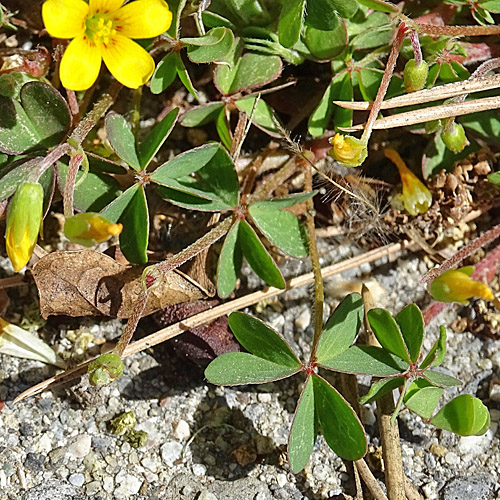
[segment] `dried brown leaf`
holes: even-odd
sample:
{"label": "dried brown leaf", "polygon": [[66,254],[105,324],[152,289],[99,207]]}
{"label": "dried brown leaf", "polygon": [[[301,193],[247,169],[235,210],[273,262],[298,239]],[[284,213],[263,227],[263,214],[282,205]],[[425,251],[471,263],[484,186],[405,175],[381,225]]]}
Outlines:
{"label": "dried brown leaf", "polygon": [[[134,267],[122,265],[106,255],[92,250],[54,252],[42,257],[33,267],[32,272],[39,291],[41,315],[45,318],[51,315],[85,316],[92,315],[102,315],[128,319],[142,290],[141,276],[144,268],[139,266]],[[148,315],[169,305],[192,301],[205,297],[205,293],[198,284],[179,271],[175,270],[167,274],[151,292],[143,315]]]}

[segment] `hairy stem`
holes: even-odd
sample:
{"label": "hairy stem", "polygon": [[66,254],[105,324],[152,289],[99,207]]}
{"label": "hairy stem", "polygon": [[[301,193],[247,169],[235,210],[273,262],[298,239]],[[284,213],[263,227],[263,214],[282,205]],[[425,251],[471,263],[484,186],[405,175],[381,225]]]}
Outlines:
{"label": "hairy stem", "polygon": [[63,207],[65,219],[73,216],[74,212],[73,206],[75,182],[79,168],[82,163],[84,156],[84,152],[79,152],[72,155],[70,159],[69,164],[68,170],[65,182],[63,200]]}
{"label": "hairy stem", "polygon": [[382,80],[367,121],[362,135],[361,139],[367,143],[371,135],[373,126],[376,120],[389,85],[397,60],[399,53],[408,29],[405,23],[401,22],[398,29],[397,34],[387,61],[386,66]]}
{"label": "hairy stem", "polygon": [[[390,420],[395,408],[392,392],[381,397],[377,402],[377,409],[379,429],[385,469],[385,479],[389,500],[405,500],[405,478],[403,470],[400,443],[399,430],[397,425],[391,425]],[[371,330],[367,317],[368,311],[374,307],[373,297],[367,287],[363,284],[362,294],[365,311],[365,318],[364,316],[366,341],[368,345],[379,346],[378,341]]]}
{"label": "hairy stem", "polygon": [[487,26],[440,26],[416,23],[420,32],[431,35],[465,36],[483,36],[496,35],[500,34],[500,26],[495,25]]}
{"label": "hairy stem", "polygon": [[[323,327],[323,317],[324,295],[323,282],[315,233],[314,212],[314,207],[312,199],[308,199],[306,203],[307,210],[306,221],[306,226],[309,242],[309,255],[311,260],[314,277],[314,334],[310,357],[310,363],[315,360],[317,348]],[[305,177],[305,192],[312,192],[312,170],[309,164],[304,162],[305,167],[304,171]]]}

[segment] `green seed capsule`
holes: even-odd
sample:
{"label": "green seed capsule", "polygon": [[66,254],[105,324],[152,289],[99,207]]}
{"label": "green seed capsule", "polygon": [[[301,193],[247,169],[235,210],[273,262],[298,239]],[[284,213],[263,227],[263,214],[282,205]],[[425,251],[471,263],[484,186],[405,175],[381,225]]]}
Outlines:
{"label": "green seed capsule", "polygon": [[122,360],[118,355],[110,353],[111,354],[103,354],[89,364],[88,368],[89,378],[90,385],[97,386],[106,385],[112,382],[123,374],[124,369]]}
{"label": "green seed capsule", "polygon": [[419,66],[416,65],[416,61],[413,58],[406,63],[404,70],[404,81],[406,90],[408,93],[417,91],[423,89],[427,79],[429,69],[428,68],[428,64],[422,60]]}
{"label": "green seed capsule", "polygon": [[443,131],[441,134],[441,138],[448,149],[455,153],[461,152],[469,143],[466,136],[465,131],[462,125],[454,122],[450,128],[447,132]]}

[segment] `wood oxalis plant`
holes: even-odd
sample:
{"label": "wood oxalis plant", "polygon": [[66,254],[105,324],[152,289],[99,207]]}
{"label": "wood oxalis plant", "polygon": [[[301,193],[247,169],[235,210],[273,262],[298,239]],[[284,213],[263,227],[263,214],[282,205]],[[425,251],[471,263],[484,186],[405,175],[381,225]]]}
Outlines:
{"label": "wood oxalis plant", "polygon": [[[303,373],[305,377],[290,433],[288,450],[292,472],[299,472],[306,465],[319,431],[339,457],[359,462],[368,450],[364,430],[353,406],[390,400],[395,389],[400,395],[391,417],[393,424],[403,405],[430,424],[463,435],[481,435],[489,428],[489,413],[480,400],[464,393],[437,409],[445,387],[459,385],[460,381],[439,371],[447,347],[444,326],[429,353],[421,353],[425,324],[418,306],[410,304],[395,316],[376,307],[366,312],[367,322],[380,345],[355,343],[363,320],[363,302],[358,294],[347,295],[324,326],[322,279],[315,237],[312,174],[318,151],[304,152],[286,133],[305,120],[311,137],[330,139],[330,155],[347,167],[359,166],[370,157],[369,140],[374,130],[407,125],[428,138],[422,165],[423,181],[407,166],[396,149],[388,148],[383,153],[396,165],[401,179],[400,210],[415,218],[427,213],[435,201],[425,182],[452,163],[478,150],[481,144],[499,147],[500,123],[493,109],[500,107],[500,98],[486,93],[498,88],[498,78],[489,74],[500,66],[499,59],[488,59],[488,44],[472,44],[459,37],[500,34],[493,17],[500,11],[499,1],[447,1],[439,14],[422,5],[411,20],[397,6],[383,0],[279,0],[188,2],[184,0],[45,0],[41,14],[59,64],[51,65],[51,52],[46,48],[11,53],[23,60],[5,61],[0,72],[0,204],[6,215],[6,250],[16,273],[28,265],[42,229],[44,216],[62,200],[65,238],[87,248],[118,236],[121,252],[132,266],[126,267],[92,250],[53,253],[42,257],[31,269],[39,290],[43,316],[66,314],[77,316],[100,314],[128,318],[125,330],[114,349],[87,364],[92,385],[108,384],[123,374],[123,359],[140,318],[165,306],[205,296],[177,267],[222,241],[214,277],[219,298],[226,299],[237,289],[243,259],[268,286],[285,291],[287,284],[274,257],[277,253],[294,258],[310,258],[313,267],[315,328],[309,359],[301,360],[279,334],[254,317],[236,311],[229,315],[229,326],[246,352],[224,353],[205,369],[208,381],[223,385],[264,383]],[[181,210],[213,213],[213,228],[189,246],[160,263],[149,263],[151,201],[157,195]],[[264,154],[245,170],[235,166],[249,127],[247,121],[272,138],[286,138],[293,151],[292,160],[259,184]],[[499,304],[490,288],[472,278],[473,268],[449,269],[465,256],[466,251],[436,272],[430,291],[440,302],[462,302],[478,296]],[[329,74],[322,94],[289,113],[287,124],[274,108],[280,101],[272,98],[296,82],[281,78],[283,72],[298,69],[296,79],[300,84],[303,64]],[[209,141],[167,159],[162,148],[176,126],[201,127],[213,122],[220,142]],[[62,365],[39,340],[3,323],[3,351]],[[327,380],[325,371],[369,375],[376,379],[367,395],[350,402]],[[140,127],[141,99],[146,96],[158,108],[181,84],[196,105],[171,105],[147,132]],[[479,25],[448,26],[445,20],[438,26],[426,24],[420,15],[445,15],[463,24],[475,20]],[[131,89],[129,113],[107,112],[126,90]],[[213,69],[213,87],[202,96],[194,86],[206,80],[204,64]],[[272,197],[297,172],[305,173],[303,184]],[[14,30],[13,15],[0,4],[0,18],[3,29]],[[354,110],[370,110],[366,124],[353,126]],[[372,206],[335,179],[327,179],[350,197]],[[365,472],[361,461],[360,472],[377,498],[383,498]],[[401,499],[401,491],[387,480],[390,499]],[[497,226],[475,248],[493,240],[500,232]],[[60,272],[61,266],[79,271],[77,277]],[[467,93],[486,92],[480,99],[466,100]],[[491,174],[490,183],[500,184],[498,173]],[[471,61],[480,63],[471,74],[467,67]],[[399,55],[406,61],[403,69],[396,66]],[[445,101],[425,109],[421,103]],[[361,137],[344,134],[360,130]],[[80,272],[93,278],[80,280]]]}

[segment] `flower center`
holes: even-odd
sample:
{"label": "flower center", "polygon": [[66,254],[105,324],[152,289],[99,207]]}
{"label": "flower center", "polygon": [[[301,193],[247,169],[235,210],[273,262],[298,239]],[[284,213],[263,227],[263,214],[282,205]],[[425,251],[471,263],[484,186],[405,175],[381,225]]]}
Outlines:
{"label": "flower center", "polygon": [[101,43],[105,45],[109,44],[111,37],[116,34],[116,29],[114,29],[113,21],[109,17],[104,14],[97,13],[87,18],[85,22],[85,33],[89,40],[95,43]]}

